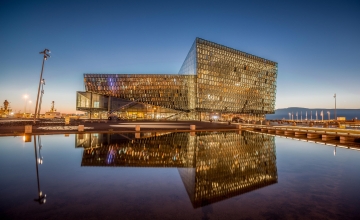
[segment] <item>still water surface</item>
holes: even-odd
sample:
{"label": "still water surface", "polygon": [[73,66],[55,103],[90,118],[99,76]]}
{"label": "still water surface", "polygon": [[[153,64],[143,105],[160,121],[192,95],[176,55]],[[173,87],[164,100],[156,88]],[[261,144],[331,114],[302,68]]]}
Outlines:
{"label": "still water surface", "polygon": [[30,142],[24,142],[23,137],[0,137],[0,219],[180,219],[360,219],[360,151],[292,140],[249,132],[236,133],[231,132],[197,133],[143,133],[139,136],[132,134],[97,134],[32,136]]}

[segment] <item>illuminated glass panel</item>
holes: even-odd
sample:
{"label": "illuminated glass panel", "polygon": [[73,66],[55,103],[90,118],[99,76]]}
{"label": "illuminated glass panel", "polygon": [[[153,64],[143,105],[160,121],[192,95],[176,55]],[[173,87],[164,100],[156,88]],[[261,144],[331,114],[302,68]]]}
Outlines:
{"label": "illuminated glass panel", "polygon": [[179,74],[186,75],[196,75],[196,63],[197,65],[196,58],[197,60],[196,51],[196,41],[195,41],[192,46],[180,69]]}
{"label": "illuminated glass panel", "polygon": [[239,113],[265,114],[274,112],[277,70],[277,63],[224,46],[198,38],[196,39],[197,47],[197,109],[204,111],[213,111]]}
{"label": "illuminated glass panel", "polygon": [[[274,113],[275,108],[277,69],[277,63],[272,61],[237,50],[199,38],[196,38],[178,74],[84,74],[84,80],[86,91],[107,96],[115,97],[135,102],[138,102],[189,113],[195,117],[192,119],[209,118],[209,114],[214,112],[226,114],[253,115],[263,118],[265,114]],[[78,100],[78,104],[83,102]],[[99,106],[99,108],[106,106]]]}

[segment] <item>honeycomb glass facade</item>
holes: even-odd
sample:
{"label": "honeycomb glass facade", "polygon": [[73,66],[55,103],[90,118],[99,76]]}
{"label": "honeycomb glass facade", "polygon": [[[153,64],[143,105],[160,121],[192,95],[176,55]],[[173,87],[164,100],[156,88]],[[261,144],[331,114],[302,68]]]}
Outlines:
{"label": "honeycomb glass facade", "polygon": [[[210,119],[214,113],[224,116],[256,116],[261,119],[266,114],[274,113],[276,92],[277,63],[202,39],[196,38],[178,74],[84,74],[84,81],[86,92],[100,95],[105,97],[113,97],[103,102],[103,106],[108,105],[107,112],[117,111],[120,115],[126,108],[118,109],[111,104],[114,100],[121,99],[125,101],[135,102],[150,105],[154,108],[162,108],[174,110],[172,115],[182,115],[186,112],[189,119]],[[89,111],[101,111],[98,104],[89,103],[90,108],[83,107],[84,92],[78,92],[77,99],[77,110]],[[171,117],[171,114],[165,116]]]}
{"label": "honeycomb glass facade", "polygon": [[274,109],[277,71],[277,63],[261,58],[211,42],[197,38],[197,52],[197,90],[196,94],[197,104],[197,110],[206,111],[213,111],[237,113],[243,113],[264,114],[273,113]]}

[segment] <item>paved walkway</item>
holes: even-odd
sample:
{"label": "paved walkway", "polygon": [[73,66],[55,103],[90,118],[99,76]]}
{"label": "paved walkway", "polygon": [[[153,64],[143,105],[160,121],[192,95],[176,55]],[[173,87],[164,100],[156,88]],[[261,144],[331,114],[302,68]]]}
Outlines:
{"label": "paved walkway", "polygon": [[[32,127],[32,134],[53,134],[74,133],[78,133],[78,125],[84,125],[85,132],[135,132],[135,126],[140,125],[140,132],[151,131],[190,131],[190,125],[196,125],[196,131],[207,130],[227,130],[236,129],[236,124],[233,123],[229,125],[228,123],[222,122],[215,122],[185,121],[124,121],[126,120],[119,121],[97,120],[93,120],[92,122],[88,120],[84,121],[79,120],[71,123],[70,125],[64,125],[64,123],[54,123],[34,125]],[[25,129],[25,125],[12,125],[5,123],[0,123],[0,136],[7,136],[24,135]]]}

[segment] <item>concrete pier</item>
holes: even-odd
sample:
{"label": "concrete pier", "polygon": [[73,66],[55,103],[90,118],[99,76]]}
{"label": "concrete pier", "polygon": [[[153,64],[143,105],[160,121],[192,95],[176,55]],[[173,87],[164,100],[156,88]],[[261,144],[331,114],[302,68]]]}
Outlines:
{"label": "concrete pier", "polygon": [[296,131],[295,133],[295,137],[300,137],[305,136],[308,134],[306,132],[302,132]]}
{"label": "concrete pier", "polygon": [[[255,126],[251,129],[258,132],[280,135],[278,136],[286,136],[293,137],[301,139],[318,139],[314,141],[318,141],[320,139],[325,142],[328,141],[332,143],[344,143],[348,144],[360,142],[360,131],[355,130],[330,128],[311,127],[289,126]],[[252,127],[247,128],[250,130]]]}
{"label": "concrete pier", "polygon": [[78,130],[79,132],[83,132],[84,130],[84,125],[78,125]]}
{"label": "concrete pier", "polygon": [[268,129],[268,133],[276,133],[276,130],[274,129]]}
{"label": "concrete pier", "polygon": [[276,130],[276,132],[274,133],[279,134],[284,134],[284,130]]}
{"label": "concrete pier", "polygon": [[354,142],[355,140],[355,138],[353,137],[344,136],[340,136],[340,143],[345,143]]}
{"label": "concrete pier", "polygon": [[283,134],[288,135],[294,135],[295,133],[295,131],[287,130],[283,132],[285,133]]}
{"label": "concrete pier", "polygon": [[326,140],[324,141],[329,140],[333,140],[338,139],[338,137],[334,135],[323,134],[322,136],[322,140]]}
{"label": "concrete pier", "polygon": [[25,125],[25,132],[23,133],[27,134],[31,134],[32,132],[32,125]]}
{"label": "concrete pier", "polygon": [[320,138],[321,136],[321,134],[313,133],[307,133],[307,138],[311,139],[312,138]]}

